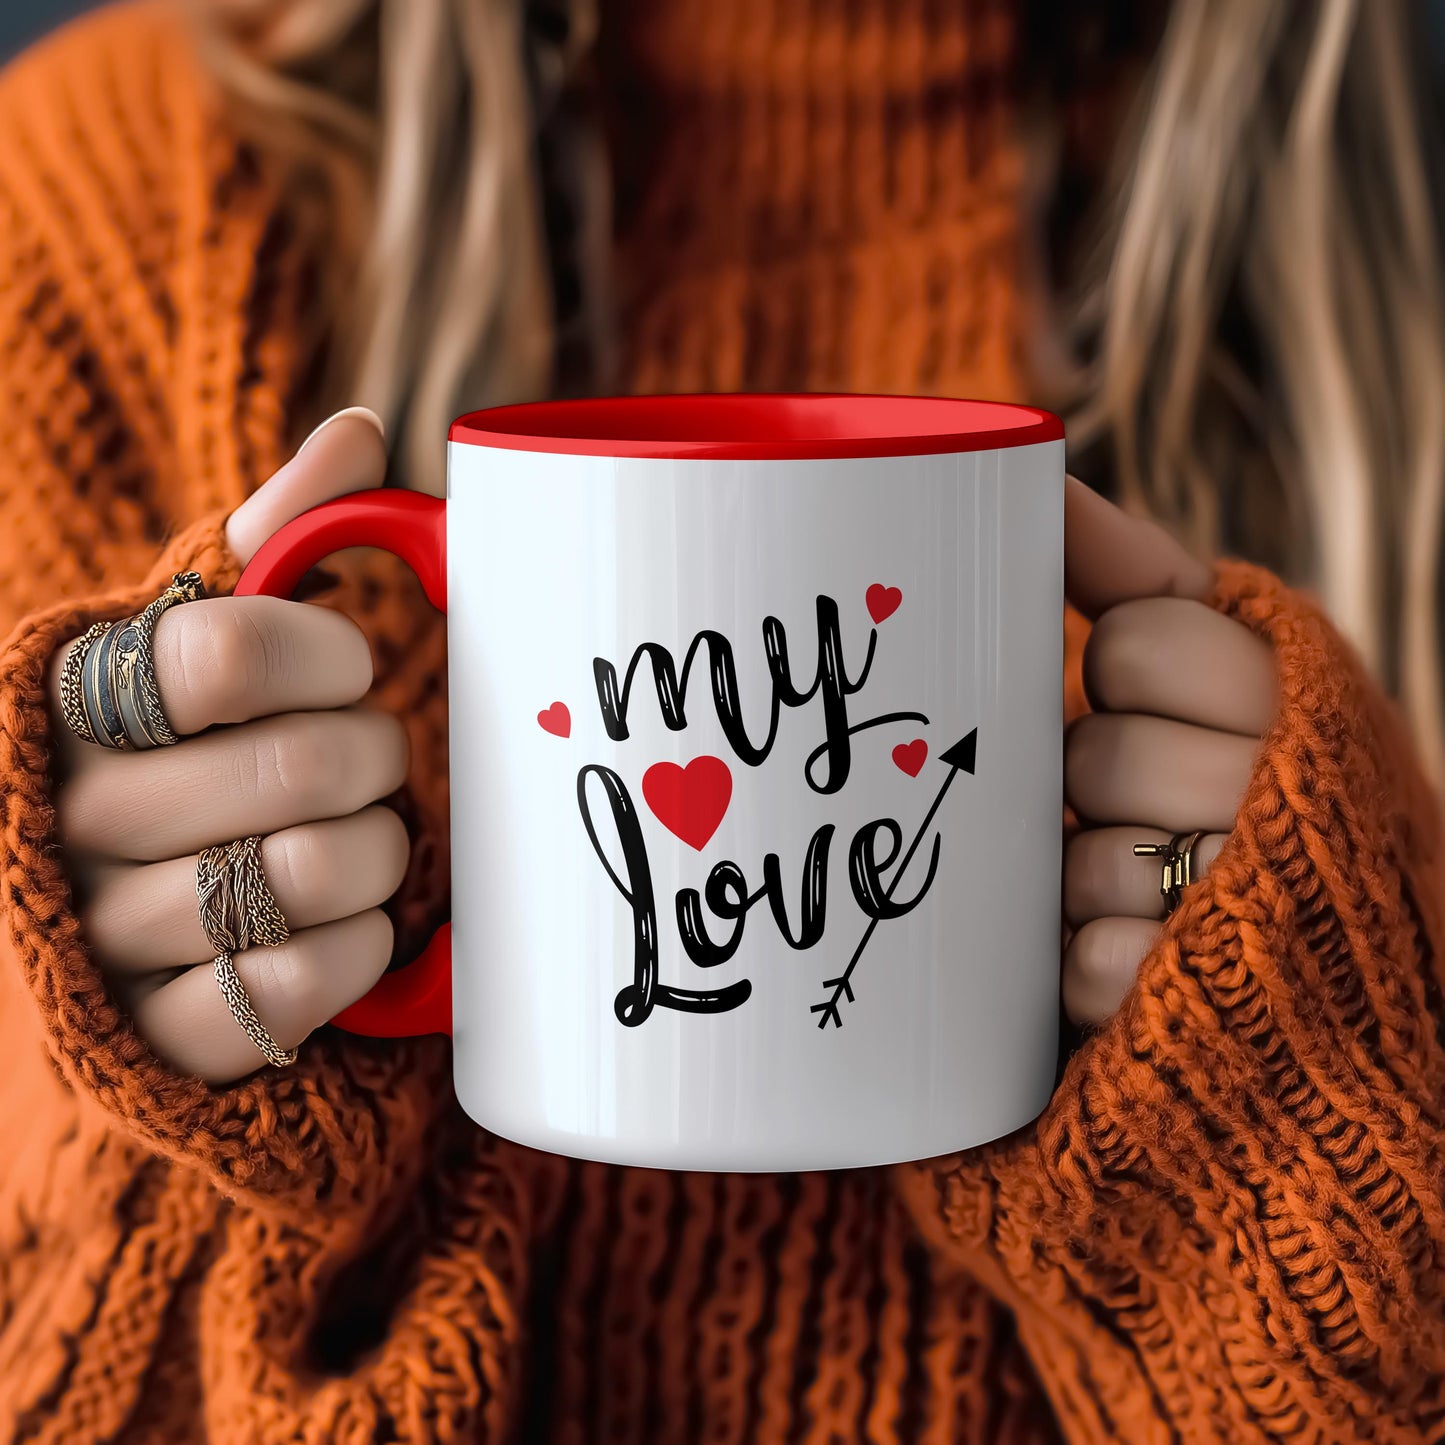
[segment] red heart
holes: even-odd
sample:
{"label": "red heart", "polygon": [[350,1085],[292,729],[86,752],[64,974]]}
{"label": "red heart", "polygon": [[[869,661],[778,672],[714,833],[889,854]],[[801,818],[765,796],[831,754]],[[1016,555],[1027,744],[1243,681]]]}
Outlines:
{"label": "red heart", "polygon": [[654,814],[665,827],[694,849],[701,851],[718,828],[729,806],[733,784],[731,773],[725,762],[717,757],[704,755],[694,759],[684,767],[672,762],[660,762],[647,769],[642,780],[643,796]]}
{"label": "red heart", "polygon": [[570,736],[571,722],[569,709],[564,702],[555,701],[550,707],[539,712],[537,716],[537,720],[542,729],[555,736],[566,738]]}
{"label": "red heart", "polygon": [[924,739],[916,739],[911,742],[895,746],[892,751],[892,759],[897,767],[911,777],[916,777],[921,770],[928,756],[928,745]]}
{"label": "red heart", "polygon": [[897,587],[887,587],[880,583],[874,583],[867,588],[865,599],[868,610],[875,624],[880,623],[893,614],[902,603],[902,591]]}

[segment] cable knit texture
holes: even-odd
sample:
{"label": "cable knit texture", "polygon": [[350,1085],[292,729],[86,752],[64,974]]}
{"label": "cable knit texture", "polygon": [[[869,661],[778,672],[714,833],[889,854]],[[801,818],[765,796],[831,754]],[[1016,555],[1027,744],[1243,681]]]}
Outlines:
{"label": "cable knit texture", "polygon": [[[237,577],[222,521],[284,456],[301,267],[260,170],[219,119],[182,32],[156,7],[131,7],[87,21],[10,69],[0,99],[0,651],[0,1438],[31,1442],[785,1442],[1427,1440],[1445,1430],[1445,1073],[1437,953],[1444,932],[1436,814],[1393,714],[1313,608],[1255,569],[1223,567],[1214,601],[1276,647],[1284,693],[1233,836],[1208,878],[1188,891],[1119,1015],[1077,1049],[1038,1124],[971,1154],[888,1170],[800,1176],[700,1176],[572,1164],[488,1137],[456,1109],[443,1042],[371,1043],[322,1029],[294,1065],[217,1091],[168,1072],[133,1034],[91,961],[55,835],[55,735],[44,684],[54,650],[94,618],[125,615],[185,565],[223,592]],[[633,385],[867,387],[1014,394],[1013,165],[1000,112],[1007,7],[876,0],[796,7],[775,0],[619,6],[607,44],[653,134],[649,164],[620,175],[622,254],[648,284],[625,307]],[[443,634],[411,578],[386,559],[346,554],[327,602],[363,622],[378,660],[375,701],[406,716],[418,764],[399,802],[413,834],[412,866],[392,909],[403,955],[444,915],[447,872]]]}

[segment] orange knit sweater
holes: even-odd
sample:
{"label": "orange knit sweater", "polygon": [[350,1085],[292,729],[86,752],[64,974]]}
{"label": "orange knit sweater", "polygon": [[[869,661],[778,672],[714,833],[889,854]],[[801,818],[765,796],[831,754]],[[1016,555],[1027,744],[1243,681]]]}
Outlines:
{"label": "orange knit sweater", "polygon": [[[55,647],[95,618],[125,615],[183,565],[223,592],[236,580],[223,518],[284,457],[301,268],[262,176],[224,127],[181,32],[156,8],[128,8],[85,23],[13,67],[0,86],[0,897],[0,1438],[34,1442],[881,1442],[1120,1440],[1129,1442],[1416,1441],[1445,1431],[1445,1044],[1438,955],[1445,938],[1438,821],[1393,715],[1317,612],[1255,569],[1224,567],[1214,601],[1276,647],[1284,691],[1232,838],[1207,880],[1191,888],[1118,1015],[1074,1053],[1041,1120],[970,1154],[886,1170],[792,1176],[705,1176],[573,1164],[489,1138],[455,1107],[444,1041],[371,1042],[322,1029],[294,1065],[217,1091],[166,1070],[137,1039],[92,964],[56,843],[44,672]],[[1005,51],[1005,10],[898,0],[792,7],[769,0],[663,0],[620,7],[653,150],[626,190],[621,256],[646,283],[626,304],[630,380],[637,386],[805,385],[1002,393],[1013,391],[1015,169],[989,76]],[[395,912],[404,953],[444,912],[447,869],[442,631],[399,569],[347,556],[336,601],[364,621],[378,654],[377,702],[406,714],[418,765],[403,800],[416,847]]]}

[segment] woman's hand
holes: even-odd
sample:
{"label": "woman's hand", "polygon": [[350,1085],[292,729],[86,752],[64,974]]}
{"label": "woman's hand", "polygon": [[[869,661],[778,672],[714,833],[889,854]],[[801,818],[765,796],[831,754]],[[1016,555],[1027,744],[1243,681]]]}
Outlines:
{"label": "woman's hand", "polygon": [[1194,854],[1197,877],[1218,855],[1249,780],[1258,743],[1275,710],[1277,682],[1271,650],[1261,639],[1204,604],[1212,573],[1154,524],[1130,517],[1070,478],[1066,506],[1066,591],[1072,603],[1096,622],[1084,653],[1084,681],[1093,712],[1074,722],[1065,739],[1065,793],[1084,827],[1066,846],[1063,906],[1069,934],[1064,957],[1063,995],[1066,1012],[1075,1023],[1099,1023],[1116,1010],[1160,928],[1165,909],[1159,859],[1133,855],[1134,843],[1166,843],[1175,832],[1205,832]]}
{"label": "woman's hand", "polygon": [[[264,1061],[228,1009],[209,965],[214,952],[199,921],[195,855],[208,846],[259,833],[265,877],[293,933],[287,944],[239,951],[234,962],[261,1021],[283,1049],[295,1046],[320,1024],[366,992],[386,967],[392,947],[391,924],[379,906],[401,882],[408,856],[407,831],[396,813],[376,802],[402,785],[408,761],[405,733],[394,717],[355,705],[371,687],[372,665],[367,640],[351,620],[327,608],[264,597],[220,597],[169,608],[156,624],[154,650],[160,699],[181,743],[142,752],[116,752],[76,739],[63,722],[59,701],[60,648],[51,670],[52,711],[63,748],[57,819],[87,938],[119,1001],[156,1054],[176,1068],[219,1083],[250,1073]],[[232,515],[227,541],[243,563],[281,523],[331,496],[381,484],[386,454],[378,425],[366,414],[342,413]]]}

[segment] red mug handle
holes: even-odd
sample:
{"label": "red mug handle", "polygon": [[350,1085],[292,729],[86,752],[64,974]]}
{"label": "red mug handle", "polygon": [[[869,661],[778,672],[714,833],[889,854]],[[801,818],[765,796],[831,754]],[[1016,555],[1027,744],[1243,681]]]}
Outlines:
{"label": "red mug handle", "polygon": [[[234,590],[235,596],[267,595],[289,598],[305,572],[331,553],[348,547],[371,546],[394,553],[414,569],[430,602],[442,612],[446,611],[446,559],[445,502],[429,495],[398,489],[384,489],[347,495],[322,504],[292,519],[262,545],[242,572]],[[451,1032],[451,922],[438,929],[416,960],[399,970],[385,974],[365,996],[338,1014],[333,1022],[351,1032],[374,1037],[399,1037]]]}

